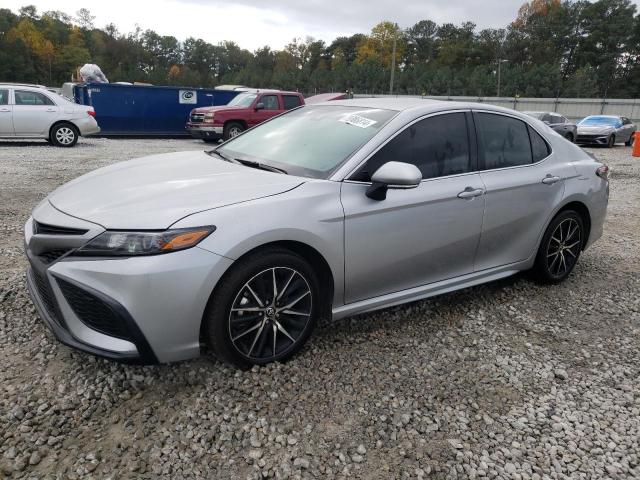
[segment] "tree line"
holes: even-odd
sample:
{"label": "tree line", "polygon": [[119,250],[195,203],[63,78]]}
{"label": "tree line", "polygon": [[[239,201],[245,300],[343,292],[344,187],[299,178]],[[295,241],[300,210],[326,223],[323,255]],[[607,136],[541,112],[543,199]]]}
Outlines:
{"label": "tree line", "polygon": [[392,60],[395,52],[395,94],[493,96],[552,97],[584,97],[635,98],[640,92],[640,16],[631,0],[532,0],[520,7],[514,20],[503,28],[478,29],[473,22],[438,24],[427,18],[404,30],[392,22],[384,21],[373,27],[371,32],[336,38],[330,44],[313,38],[295,39],[279,51],[266,46],[252,52],[229,40],[214,44],[191,37],[183,41],[138,27],[134,32],[122,33],[112,24],[97,29],[94,18],[86,8],[72,15],[59,11],[38,12],[34,6],[25,6],[15,13],[8,9],[0,9],[0,81],[28,82],[56,86],[70,79],[77,67],[87,63],[97,63],[110,80],[199,87],[210,87],[222,84],[240,84],[261,88],[278,88],[309,93],[352,90],[357,93],[389,93]]}

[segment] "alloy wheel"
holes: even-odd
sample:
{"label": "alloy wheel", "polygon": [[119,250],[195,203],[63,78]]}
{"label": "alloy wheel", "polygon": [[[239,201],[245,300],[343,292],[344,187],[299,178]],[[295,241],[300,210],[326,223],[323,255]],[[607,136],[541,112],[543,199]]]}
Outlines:
{"label": "alloy wheel", "polygon": [[548,270],[554,277],[559,278],[565,275],[575,264],[579,255],[581,247],[581,230],[580,226],[576,220],[572,218],[567,218],[558,224],[550,238],[547,249],[546,256]]}
{"label": "alloy wheel", "polygon": [[242,286],[236,295],[230,310],[228,320],[229,335],[235,349],[246,358],[254,360],[267,361],[281,356],[290,350],[302,336],[311,319],[312,313],[312,292],[307,280],[299,271],[286,267],[274,267],[262,271],[253,277]]}
{"label": "alloy wheel", "polygon": [[241,134],[242,133],[242,129],[238,127],[231,127],[229,130],[229,137],[232,138],[233,138]]}
{"label": "alloy wheel", "polygon": [[61,145],[68,145],[72,144],[75,139],[75,132],[69,127],[59,127],[55,133],[56,139]]}

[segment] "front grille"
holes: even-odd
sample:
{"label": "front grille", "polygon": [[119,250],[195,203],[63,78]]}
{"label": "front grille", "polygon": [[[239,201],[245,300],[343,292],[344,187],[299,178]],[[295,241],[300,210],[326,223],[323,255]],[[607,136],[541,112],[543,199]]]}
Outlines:
{"label": "front grille", "polygon": [[585,134],[581,134],[577,136],[577,139],[582,140],[593,140],[603,138],[607,136],[605,135],[601,135]]}
{"label": "front grille", "polygon": [[202,113],[194,113],[190,115],[190,119],[192,123],[202,123],[204,119],[204,114]]}
{"label": "front grille", "polygon": [[58,284],[65,298],[72,309],[79,319],[90,328],[110,336],[127,340],[131,340],[131,336],[124,320],[111,306],[98,297],[75,285],[57,277]]}
{"label": "front grille", "polygon": [[65,227],[55,226],[50,225],[41,223],[34,220],[33,223],[33,234],[58,235],[83,235],[88,232],[88,230]]}
{"label": "front grille", "polygon": [[47,312],[53,319],[57,321],[58,317],[56,313],[56,303],[54,294],[44,274],[38,273],[34,268],[32,270],[34,282],[39,296]]}
{"label": "front grille", "polygon": [[38,255],[41,260],[47,265],[55,261],[70,251],[69,249],[55,249],[43,252]]}

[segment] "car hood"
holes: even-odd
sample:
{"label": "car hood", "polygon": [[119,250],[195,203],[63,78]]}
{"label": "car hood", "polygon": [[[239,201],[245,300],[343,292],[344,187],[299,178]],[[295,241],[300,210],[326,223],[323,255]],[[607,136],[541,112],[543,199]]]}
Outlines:
{"label": "car hood", "polygon": [[221,111],[234,110],[239,110],[244,109],[247,107],[238,106],[234,106],[222,105],[224,106],[220,106],[200,107],[196,108],[192,111],[199,113],[208,113]]}
{"label": "car hood", "polygon": [[578,125],[577,127],[578,133],[583,134],[606,134],[610,133],[616,129],[612,126],[606,125],[591,125],[587,126],[583,125]]}
{"label": "car hood", "polygon": [[292,189],[305,182],[302,178],[252,168],[227,162],[201,151],[188,151],[175,153],[156,155],[119,163],[93,171],[62,186],[50,194],[49,201],[57,209],[69,215],[98,224],[108,229],[165,229],[183,217],[198,212],[278,194]]}

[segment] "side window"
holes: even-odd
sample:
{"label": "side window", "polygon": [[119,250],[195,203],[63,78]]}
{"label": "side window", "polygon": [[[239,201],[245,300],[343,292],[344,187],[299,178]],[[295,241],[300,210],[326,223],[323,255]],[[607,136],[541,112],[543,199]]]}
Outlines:
{"label": "side window", "polygon": [[280,110],[279,106],[278,97],[275,95],[264,95],[259,101],[259,102],[264,104],[264,109],[267,110]]}
{"label": "side window", "polygon": [[563,124],[562,117],[561,117],[557,115],[552,115],[551,118],[551,123],[554,124]]}
{"label": "side window", "polygon": [[568,123],[568,119],[565,117],[561,116],[560,119],[562,124]]}
{"label": "side window", "polygon": [[464,173],[471,171],[467,125],[464,112],[439,115],[422,120],[407,128],[378,151],[351,179],[362,181],[370,181],[373,173],[381,166],[390,161],[395,161],[411,163],[417,166],[425,179]]}
{"label": "side window", "polygon": [[7,90],[0,90],[0,105],[7,105],[8,103],[8,95],[9,91]]}
{"label": "side window", "polygon": [[550,154],[550,150],[548,145],[544,139],[534,130],[530,126],[526,126],[528,127],[531,143],[531,147],[533,159],[534,163],[539,161],[545,158]]}
{"label": "side window", "polygon": [[44,105],[55,105],[51,99],[45,95],[41,93],[29,91],[23,91],[17,90],[14,92],[15,98],[15,105],[28,105],[32,106],[37,105],[39,106]]}
{"label": "side window", "polygon": [[479,159],[485,170],[523,165],[532,163],[532,153],[526,124],[520,120],[498,114],[477,113],[475,117],[477,126],[479,152]]}
{"label": "side window", "polygon": [[301,101],[299,97],[294,95],[283,95],[284,107],[285,111],[290,109],[295,108],[301,105]]}
{"label": "side window", "polygon": [[544,122],[551,123],[553,123],[551,115],[547,114],[545,114],[542,118],[541,120]]}
{"label": "side window", "polygon": [[631,123],[628,118],[624,117],[622,117],[622,123],[623,125],[627,125]]}

